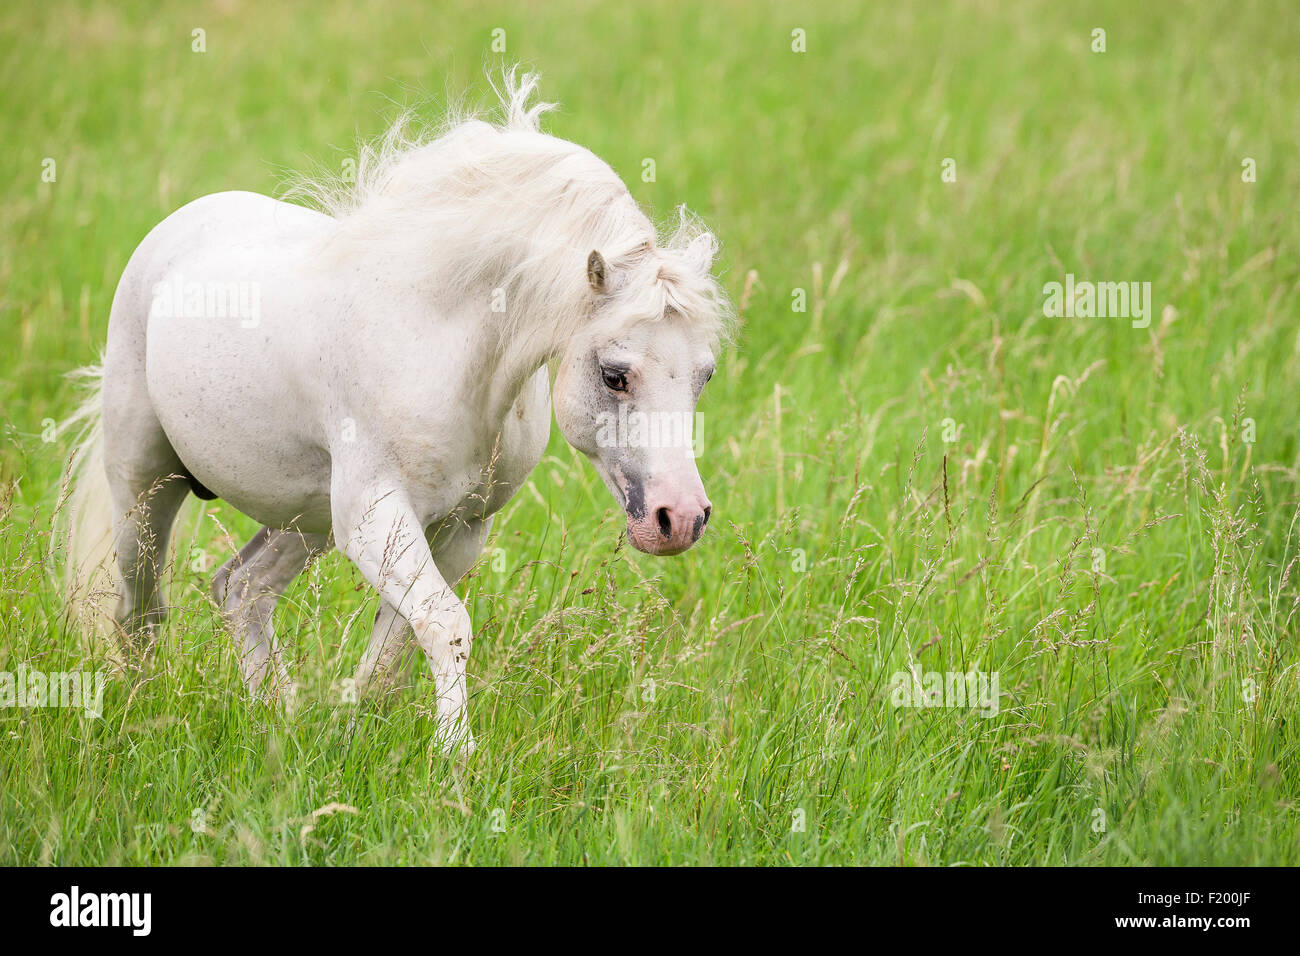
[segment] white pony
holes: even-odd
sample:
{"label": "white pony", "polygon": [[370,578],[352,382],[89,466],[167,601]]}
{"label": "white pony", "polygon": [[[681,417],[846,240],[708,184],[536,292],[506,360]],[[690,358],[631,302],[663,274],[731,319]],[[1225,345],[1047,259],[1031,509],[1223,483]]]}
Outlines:
{"label": "white pony", "polygon": [[[244,192],[218,193],[189,203],[153,229],[132,255],[115,293],[98,387],[83,416],[89,429],[75,462],[70,552],[72,588],[84,588],[107,553],[116,557],[117,623],[136,652],[146,651],[164,611],[158,581],[174,517],[188,494],[221,498],[265,526],[214,577],[212,593],[239,642],[242,677],[252,693],[292,695],[293,687],[271,634],[272,613],[279,597],[312,557],[334,542],[383,600],[355,682],[365,690],[414,639],[427,658],[437,685],[440,737],[470,747],[464,678],[473,635],[467,610],[451,589],[480,555],[493,515],[514,495],[543,455],[552,408],[566,441],[587,456],[627,514],[628,537],[637,550],[676,555],[698,541],[711,513],[689,441],[648,442],[643,430],[613,427],[635,413],[689,421],[727,331],[730,307],[711,271],[717,242],[688,220],[664,243],[611,168],[585,148],[540,132],[539,119],[551,104],[530,104],[537,76],[505,76],[502,123],[460,118],[427,143],[407,141],[399,125],[377,148],[364,151],[354,187],[313,188],[326,213]],[[95,524],[92,484],[105,481],[109,507]]]}

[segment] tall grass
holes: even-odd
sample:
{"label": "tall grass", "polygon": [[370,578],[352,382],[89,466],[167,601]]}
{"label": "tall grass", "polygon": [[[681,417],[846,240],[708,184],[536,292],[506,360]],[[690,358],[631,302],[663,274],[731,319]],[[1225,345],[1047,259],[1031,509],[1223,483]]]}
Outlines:
{"label": "tall grass", "polygon": [[[545,95],[565,103],[552,128],[603,155],[660,215],[682,201],[701,211],[725,242],[727,281],[746,324],[704,397],[702,474],[716,510],[705,542],[679,559],[648,560],[621,541],[622,516],[590,468],[554,434],[544,462],[504,513],[465,591],[475,625],[471,714],[480,752],[459,762],[433,746],[433,688],[415,661],[410,688],[384,701],[352,703],[349,686],[377,601],[340,556],[319,560],[283,601],[276,623],[304,690],[293,717],[244,699],[232,647],[206,594],[209,574],[254,531],[252,522],[220,503],[192,511],[173,548],[170,621],[146,675],[109,683],[102,720],[68,709],[0,709],[0,861],[62,863],[519,863],[1294,864],[1300,860],[1297,763],[1297,325],[1297,18],[1285,5],[930,5],[863,11],[855,4],[385,6],[365,16],[346,3],[314,5],[312,17],[231,1],[199,13],[144,4],[13,3],[0,12],[6,150],[0,151],[0,408],[5,430],[0,462],[0,671],[96,668],[103,663],[67,628],[47,551],[60,474],[71,448],[48,429],[75,401],[61,374],[96,357],[117,276],[144,232],[183,201],[225,188],[275,191],[285,169],[342,162],[357,134],[378,132],[396,100],[436,116],[445,89],[482,92],[492,28],[506,29],[507,54],[542,70]],[[1041,286],[1065,277],[1153,283],[1153,321],[1044,318]],[[997,672],[1001,710],[893,706],[896,672]],[[808,53],[790,52],[793,28],[807,30]],[[1107,29],[1107,52],[1090,52],[1093,28]],[[207,53],[190,52],[194,28],[206,28]],[[40,181],[43,158],[56,159],[57,182]],[[1241,181],[1244,157],[1257,161],[1257,182]]]}

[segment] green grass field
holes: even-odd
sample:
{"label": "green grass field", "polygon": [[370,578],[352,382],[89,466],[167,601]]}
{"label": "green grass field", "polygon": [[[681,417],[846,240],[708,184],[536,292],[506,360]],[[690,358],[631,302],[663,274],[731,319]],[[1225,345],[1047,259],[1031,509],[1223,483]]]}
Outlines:
{"label": "green grass field", "polygon": [[[545,459],[506,511],[465,591],[475,626],[471,714],[480,750],[464,763],[434,747],[430,679],[386,701],[350,704],[345,685],[364,647],[378,599],[337,553],[317,564],[286,597],[276,621],[304,690],[296,716],[248,701],[207,591],[208,576],[256,526],[221,502],[191,513],[177,541],[169,624],[143,681],[110,680],[101,720],[72,709],[0,708],[0,863],[929,864],[1300,864],[1297,514],[1300,195],[1300,17],[1288,4],[889,4],[426,4],[190,5],[16,0],[0,9],[0,428],[0,672],[103,667],[63,621],[49,532],[71,436],[50,429],[76,402],[63,373],[97,358],[117,277],[145,232],[186,200],[229,188],[281,193],[291,170],[338,167],[404,105],[435,121],[449,92],[487,103],[486,69],[518,61],[543,73],[543,97],[563,103],[548,128],[606,158],[659,218],[688,202],[722,238],[725,279],[744,324],[703,399],[703,476],[716,510],[707,539],[681,558],[651,560],[625,545],[622,514],[589,466],[554,433]],[[1151,320],[1045,317],[1043,286],[1066,278],[1151,284]],[[1001,710],[893,705],[891,675],[907,671],[997,673]]]}

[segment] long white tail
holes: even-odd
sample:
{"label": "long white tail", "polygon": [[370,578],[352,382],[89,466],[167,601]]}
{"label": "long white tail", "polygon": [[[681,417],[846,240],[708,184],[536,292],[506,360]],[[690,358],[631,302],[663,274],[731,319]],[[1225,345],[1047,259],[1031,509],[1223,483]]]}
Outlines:
{"label": "long white tail", "polygon": [[55,544],[64,543],[63,586],[66,606],[71,619],[93,634],[109,631],[119,592],[119,576],[114,560],[112,504],[103,457],[101,411],[102,366],[94,365],[77,370],[70,377],[84,388],[84,398],[75,413],[60,428],[78,436],[61,489],[59,514],[61,519],[56,527]]}

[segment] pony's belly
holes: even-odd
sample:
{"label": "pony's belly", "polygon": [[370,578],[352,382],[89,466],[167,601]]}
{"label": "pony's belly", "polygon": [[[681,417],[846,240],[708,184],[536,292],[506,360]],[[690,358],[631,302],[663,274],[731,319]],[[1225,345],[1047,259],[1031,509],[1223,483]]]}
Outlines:
{"label": "pony's belly", "polygon": [[253,475],[248,468],[237,474],[224,462],[202,459],[198,465],[191,465],[183,452],[178,450],[190,473],[214,495],[260,523],[274,527],[293,527],[304,532],[325,534],[331,530],[331,515],[328,466],[319,471],[304,471],[301,462],[284,459],[264,459]]}
{"label": "pony's belly", "polygon": [[164,424],[174,448],[191,475],[214,495],[260,523],[274,527],[294,526],[305,532],[326,534],[331,526],[329,458],[310,448],[284,443],[272,449],[260,441],[226,440],[218,452],[204,436],[189,433],[184,427],[170,427]]}
{"label": "pony's belly", "polygon": [[209,320],[193,321],[171,319],[162,330],[151,324],[146,363],[147,384],[153,408],[178,456],[195,479],[215,495],[261,523],[273,526],[294,525],[307,532],[328,532],[330,525],[330,457],[302,429],[303,416],[278,375],[252,355],[231,354],[232,333]]}

